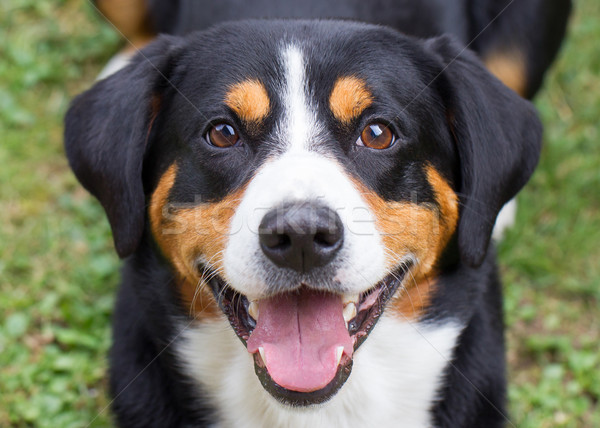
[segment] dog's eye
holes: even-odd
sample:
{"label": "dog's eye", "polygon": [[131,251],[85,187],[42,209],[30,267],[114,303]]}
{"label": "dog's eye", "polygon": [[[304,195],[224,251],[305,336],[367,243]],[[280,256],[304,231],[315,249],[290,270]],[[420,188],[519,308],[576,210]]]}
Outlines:
{"label": "dog's eye", "polygon": [[240,140],[239,135],[235,129],[232,126],[225,123],[221,123],[214,126],[209,131],[206,136],[207,141],[212,145],[220,148],[224,148],[231,147],[237,144]]}
{"label": "dog's eye", "polygon": [[358,145],[380,150],[391,147],[395,143],[396,138],[389,126],[381,123],[371,123],[364,128],[356,143]]}

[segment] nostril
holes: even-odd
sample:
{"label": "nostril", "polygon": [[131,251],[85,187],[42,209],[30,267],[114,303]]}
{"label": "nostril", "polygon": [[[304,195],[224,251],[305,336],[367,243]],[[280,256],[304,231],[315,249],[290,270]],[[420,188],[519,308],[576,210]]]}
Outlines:
{"label": "nostril", "polygon": [[283,231],[281,226],[277,222],[277,217],[269,215],[264,217],[259,228],[259,239],[262,246],[265,247],[275,249],[290,245],[291,239],[289,235]]}
{"label": "nostril", "polygon": [[284,234],[271,233],[273,234],[269,234],[261,235],[261,242],[266,246],[274,250],[281,250],[285,249],[291,245],[291,240],[289,236]]}
{"label": "nostril", "polygon": [[289,236],[284,234],[280,234],[279,236],[278,234],[278,242],[276,246],[279,248],[286,248],[290,246],[291,244],[291,240]]}
{"label": "nostril", "polygon": [[326,232],[317,232],[314,237],[314,242],[318,245],[324,247],[330,247],[334,246],[338,243],[340,239],[339,234],[332,233]]}

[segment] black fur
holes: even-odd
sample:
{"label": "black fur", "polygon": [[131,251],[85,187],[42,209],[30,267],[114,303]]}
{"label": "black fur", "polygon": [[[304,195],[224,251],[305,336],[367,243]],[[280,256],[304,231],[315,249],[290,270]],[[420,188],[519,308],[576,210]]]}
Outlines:
{"label": "black fur", "polygon": [[[156,43],[144,51],[144,60],[117,77],[101,81],[91,90],[79,95],[73,102],[65,121],[65,143],[71,167],[84,187],[97,197],[105,209],[112,228],[117,251],[121,257],[131,254],[137,247],[143,231],[145,202],[142,180],[142,167],[152,113],[152,95],[160,95],[172,63],[172,50],[176,50],[177,40],[165,37],[162,41]],[[102,121],[90,117],[90,112],[102,116]]]}
{"label": "black fur", "polygon": [[223,21],[253,18],[300,18],[304,19],[331,18],[358,19],[365,22],[390,26],[404,33],[420,37],[432,37],[444,34],[450,34],[484,58],[494,52],[509,52],[516,49],[523,54],[526,68],[526,79],[525,96],[531,99],[540,88],[545,72],[555,58],[565,33],[572,6],[571,0],[411,0],[380,0],[375,2],[359,0],[339,0],[332,2],[317,0],[307,0],[299,2],[272,0],[247,1],[243,0],[224,0],[217,2],[190,0],[148,0],[150,13],[158,32],[179,35],[206,28]]}
{"label": "black fur", "polygon": [[440,56],[445,67],[442,86],[446,96],[446,112],[455,140],[461,163],[460,193],[462,205],[459,227],[458,245],[464,260],[473,265],[479,265],[485,256],[496,217],[502,206],[524,186],[536,165],[541,147],[541,125],[537,122],[535,109],[522,101],[517,109],[512,94],[502,90],[502,84],[493,78],[488,81],[488,73],[470,52],[461,52],[460,48],[444,39],[435,39],[428,45]]}
{"label": "black fur", "polygon": [[[68,158],[79,180],[102,202],[110,221],[119,255],[127,257],[114,322],[114,344],[111,353],[111,391],[115,398],[113,410],[121,427],[204,426],[215,419],[204,394],[181,370],[167,345],[177,340],[176,322],[189,322],[189,313],[180,303],[171,268],[161,255],[149,231],[145,205],[167,167],[176,160],[179,170],[169,200],[175,203],[198,203],[192,195],[200,195],[203,201],[218,201],[249,181],[253,173],[277,148],[263,140],[271,134],[280,108],[274,95],[272,111],[258,133],[248,129],[222,103],[224,91],[230,84],[248,77],[260,77],[270,95],[276,94],[279,74],[274,56],[282,39],[301,42],[310,66],[308,85],[324,107],[336,76],[359,75],[372,87],[375,101],[349,128],[339,127],[326,109],[318,113],[328,127],[322,144],[349,172],[386,200],[410,200],[416,190],[421,204],[436,203],[423,172],[424,165],[432,165],[454,186],[462,206],[457,236],[447,247],[437,281],[437,290],[424,320],[435,324],[458,318],[466,325],[432,414],[438,427],[500,427],[505,421],[504,347],[500,288],[489,238],[498,210],[526,183],[538,159],[542,129],[532,106],[491,76],[472,54],[447,37],[422,42],[386,28],[348,22],[326,21],[250,21],[226,24],[185,38],[163,37],[137,56],[132,64],[75,99],[66,117],[65,141]],[[386,151],[358,150],[354,144],[363,124],[372,119],[387,121],[401,140]],[[208,145],[203,137],[212,124],[225,120],[236,125],[245,144],[225,151]]]}

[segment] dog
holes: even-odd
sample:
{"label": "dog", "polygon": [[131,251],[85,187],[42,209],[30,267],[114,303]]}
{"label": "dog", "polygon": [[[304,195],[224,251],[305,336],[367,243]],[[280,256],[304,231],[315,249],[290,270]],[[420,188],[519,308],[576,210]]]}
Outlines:
{"label": "dog", "polygon": [[[401,34],[399,28],[421,37],[457,25],[455,34],[469,27],[442,4],[422,1],[420,6],[383,1],[378,7],[350,2],[325,2],[328,13],[350,20],[275,19],[286,12],[279,2],[264,1],[255,13],[272,12],[271,20],[227,20],[251,14],[244,2],[221,3],[221,9],[207,13],[199,31],[183,36],[160,35],[125,67],[74,99],[65,118],[65,146],[69,162],[79,181],[98,199],[106,211],[119,256],[125,259],[114,318],[110,368],[112,411],[122,427],[258,427],[269,426],[496,427],[507,423],[501,287],[490,237],[498,211],[526,184],[539,158],[542,130],[533,105],[492,75],[478,56],[456,38],[444,35],[426,39]],[[517,82],[526,96],[536,91],[542,77],[530,78],[535,62],[523,62]],[[313,18],[323,10],[310,1],[296,18]],[[510,43],[485,47],[505,54]],[[483,8],[462,10],[460,16],[476,16]],[[509,27],[498,18],[499,35]]]}

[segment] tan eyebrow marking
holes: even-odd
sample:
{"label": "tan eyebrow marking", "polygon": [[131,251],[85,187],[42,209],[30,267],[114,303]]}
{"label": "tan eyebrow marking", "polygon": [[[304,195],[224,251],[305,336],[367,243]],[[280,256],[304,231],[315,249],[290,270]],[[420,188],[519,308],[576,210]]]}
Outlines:
{"label": "tan eyebrow marking", "polygon": [[266,118],[270,110],[270,100],[265,87],[261,82],[255,79],[251,79],[237,83],[229,87],[225,97],[225,104],[233,110],[243,122],[257,124]]}
{"label": "tan eyebrow marking", "polygon": [[354,76],[339,77],[335,83],[329,99],[329,105],[334,117],[344,124],[348,124],[352,120],[359,116],[363,111],[371,105],[373,101],[373,97],[364,80]]}

